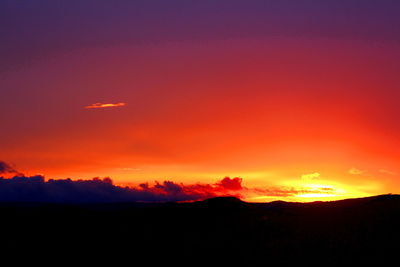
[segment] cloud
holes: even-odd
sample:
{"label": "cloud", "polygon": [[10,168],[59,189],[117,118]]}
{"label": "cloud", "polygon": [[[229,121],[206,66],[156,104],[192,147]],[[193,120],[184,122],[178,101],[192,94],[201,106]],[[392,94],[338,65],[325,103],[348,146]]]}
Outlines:
{"label": "cloud", "polygon": [[35,202],[79,203],[102,202],[120,202],[143,201],[149,202],[172,201],[187,201],[200,200],[213,197],[230,195],[240,197],[237,191],[241,189],[241,178],[235,178],[231,179],[227,177],[215,184],[199,184],[187,185],[179,184],[171,181],[155,182],[152,186],[147,183],[143,183],[136,187],[125,187],[114,185],[110,178],[94,178],[90,180],[52,179],[45,181],[43,176],[38,175],[29,177],[21,176],[17,176],[7,179],[0,176],[0,201]]}
{"label": "cloud", "polygon": [[117,107],[121,107],[126,105],[127,104],[123,102],[115,103],[102,103],[98,102],[84,107],[86,109],[91,109],[106,108]]}
{"label": "cloud", "polygon": [[380,173],[392,175],[396,175],[398,173],[388,170],[384,169],[380,169],[378,170]]}
{"label": "cloud", "polygon": [[242,179],[226,177],[214,184],[198,184],[186,185],[170,181],[156,182],[150,186],[148,183],[143,183],[135,187],[125,187],[114,185],[110,178],[94,178],[90,180],[52,179],[45,181],[43,176],[38,175],[29,177],[21,176],[17,176],[7,179],[0,176],[0,202],[41,202],[64,203],[91,203],[114,202],[154,202],[177,201],[188,201],[203,200],[209,198],[220,196],[234,196],[240,198],[244,198],[253,196],[273,196],[280,197],[295,196],[299,194],[314,193],[331,193],[331,188],[308,189],[280,188],[276,187],[266,188],[246,188],[241,185]]}
{"label": "cloud", "polygon": [[[113,202],[154,202],[177,201],[188,201],[203,200],[209,198],[221,196],[234,196],[240,198],[248,198],[260,196],[271,196],[280,197],[295,196],[299,194],[314,193],[330,193],[331,188],[298,188],[278,187],[256,188],[247,188],[242,185],[243,179],[238,177],[231,178],[225,177],[213,184],[186,184],[167,181],[160,182],[156,181],[152,184],[144,183],[132,187],[114,185],[112,180],[108,178],[101,179],[97,177],[90,180],[54,179],[45,180],[44,176],[38,175],[27,177],[15,170],[10,164],[0,161],[0,174],[14,174],[15,176],[11,178],[0,177],[0,202],[44,202],[67,203],[90,203]],[[313,174],[312,177],[318,177],[319,175]]]}
{"label": "cloud", "polygon": [[303,174],[301,177],[301,179],[306,180],[312,180],[317,178],[320,177],[320,173],[316,172],[309,174]]}
{"label": "cloud", "polygon": [[122,168],[117,168],[117,170],[122,171],[140,171],[143,169],[138,168],[124,167]]}
{"label": "cloud", "polygon": [[9,165],[5,162],[1,161],[0,161],[0,174],[14,172],[14,169]]}
{"label": "cloud", "polygon": [[282,197],[295,197],[296,195],[313,194],[331,194],[335,193],[333,188],[328,187],[310,188],[304,187],[306,188],[280,187],[270,187],[272,188],[263,189],[259,189],[257,188],[252,190],[260,196]]}
{"label": "cloud", "polygon": [[0,161],[0,174],[11,174],[24,175],[19,172],[13,167],[9,164],[3,161]]}
{"label": "cloud", "polygon": [[349,174],[356,175],[360,175],[365,173],[366,171],[361,170],[353,167],[353,169],[352,167],[349,171],[348,170]]}
{"label": "cloud", "polygon": [[231,190],[239,190],[243,189],[242,184],[241,186],[242,180],[242,178],[238,178],[238,177],[231,179],[228,177],[226,177],[223,179],[215,185],[219,186],[224,189]]}

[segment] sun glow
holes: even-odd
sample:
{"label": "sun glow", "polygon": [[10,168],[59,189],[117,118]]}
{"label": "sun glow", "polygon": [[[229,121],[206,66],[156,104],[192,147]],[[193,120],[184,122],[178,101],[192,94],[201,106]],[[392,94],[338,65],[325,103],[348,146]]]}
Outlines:
{"label": "sun glow", "polygon": [[347,192],[343,189],[338,187],[326,184],[304,184],[303,186],[304,190],[294,196],[297,200],[299,197],[300,201],[302,201],[307,200],[305,201],[327,200],[334,200],[344,198],[347,196]]}
{"label": "sun glow", "polygon": [[283,186],[290,186],[297,189],[297,193],[289,197],[281,200],[301,202],[326,201],[338,200],[342,199],[351,198],[364,197],[370,195],[361,189],[363,188],[358,188],[330,180],[325,180],[321,179],[313,182],[302,179],[303,180],[290,180],[285,182]]}
{"label": "sun glow", "polygon": [[319,198],[332,197],[336,197],[338,196],[334,194],[324,193],[305,193],[307,194],[302,194],[296,195],[296,197],[305,198]]}

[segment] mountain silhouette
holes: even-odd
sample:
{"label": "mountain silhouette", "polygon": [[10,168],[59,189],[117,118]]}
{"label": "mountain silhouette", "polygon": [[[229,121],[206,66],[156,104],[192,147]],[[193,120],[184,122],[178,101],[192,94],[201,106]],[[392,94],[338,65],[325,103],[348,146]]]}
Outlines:
{"label": "mountain silhouette", "polygon": [[400,236],[400,195],[381,195],[372,197],[326,202],[298,203],[279,201],[264,203],[248,203],[233,197],[219,197],[196,202],[182,203],[169,202],[161,203],[137,203],[133,202],[119,203],[86,204],[22,203],[0,203],[2,238],[0,250],[4,256],[11,257],[16,261],[22,258],[43,261],[55,258],[81,262],[85,259],[92,263],[103,263],[108,261],[117,265],[128,259],[133,266],[146,261],[148,265],[176,263],[174,265],[212,264],[258,266],[290,265],[303,263],[330,266],[344,264],[371,264],[380,265],[388,263],[397,258]]}

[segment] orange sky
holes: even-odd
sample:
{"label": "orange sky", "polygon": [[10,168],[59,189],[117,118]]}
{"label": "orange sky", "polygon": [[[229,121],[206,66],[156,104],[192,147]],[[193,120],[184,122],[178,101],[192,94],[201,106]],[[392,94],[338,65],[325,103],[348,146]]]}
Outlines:
{"label": "orange sky", "polygon": [[[332,194],[300,196],[286,200],[304,201],[343,198],[398,192],[400,184],[399,151],[400,130],[398,122],[400,47],[397,41],[377,36],[340,38],[316,33],[311,35],[305,34],[261,35],[256,34],[218,38],[208,36],[177,38],[138,42],[120,40],[114,36],[114,42],[76,45],[70,39],[71,47],[54,46],[50,52],[40,53],[25,62],[14,60],[1,74],[0,86],[7,91],[1,101],[2,125],[0,159],[13,163],[26,175],[41,173],[50,178],[86,179],[110,176],[117,184],[134,185],[143,182],[170,180],[186,183],[213,183],[226,176],[243,178],[243,185],[252,188],[286,187],[303,188],[333,188]],[[249,201],[269,201],[272,197],[248,196]]]}

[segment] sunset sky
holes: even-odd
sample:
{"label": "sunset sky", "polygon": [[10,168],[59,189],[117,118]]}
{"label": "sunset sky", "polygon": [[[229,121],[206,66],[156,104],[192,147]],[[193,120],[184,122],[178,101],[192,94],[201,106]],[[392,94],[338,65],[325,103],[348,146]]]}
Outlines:
{"label": "sunset sky", "polygon": [[[337,199],[399,192],[400,186],[400,0],[281,0],[277,1],[237,0],[154,0],[132,1],[74,0],[20,1],[2,0],[0,4],[0,123],[0,159],[27,176],[42,174],[48,179],[87,179],[109,177],[118,185],[133,186],[146,182],[169,181],[184,185],[207,184],[217,187],[224,177],[240,177],[247,192],[244,198],[250,201],[267,201],[278,199],[300,201]],[[263,194],[274,190],[295,190],[296,194]]]}

